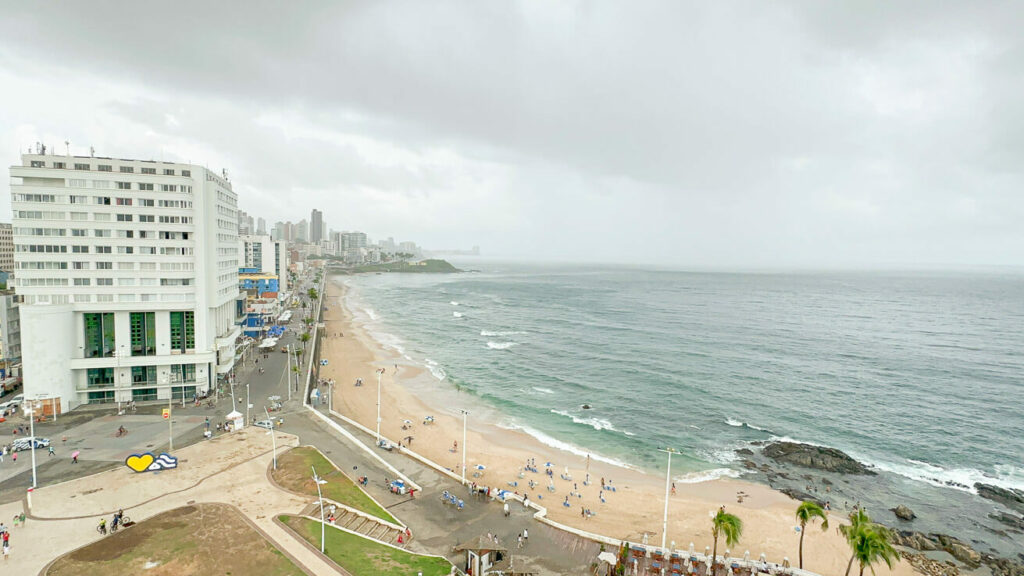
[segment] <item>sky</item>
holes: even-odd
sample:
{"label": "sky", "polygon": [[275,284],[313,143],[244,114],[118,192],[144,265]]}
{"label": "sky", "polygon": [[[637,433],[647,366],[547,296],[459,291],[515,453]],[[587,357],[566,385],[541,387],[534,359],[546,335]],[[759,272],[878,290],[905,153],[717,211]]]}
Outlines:
{"label": "sky", "polygon": [[[650,263],[707,267],[1020,266],[1024,261],[1024,13],[1018,2],[420,2],[7,2],[0,20],[0,153],[8,166],[37,141],[71,153],[189,162],[227,170],[243,210],[268,221],[308,219],[311,208],[320,208],[331,229],[364,231],[373,239],[411,240],[432,249],[480,247],[487,256],[566,261]],[[0,220],[10,220],[10,202],[0,200]],[[0,193],[10,199],[7,178]]]}

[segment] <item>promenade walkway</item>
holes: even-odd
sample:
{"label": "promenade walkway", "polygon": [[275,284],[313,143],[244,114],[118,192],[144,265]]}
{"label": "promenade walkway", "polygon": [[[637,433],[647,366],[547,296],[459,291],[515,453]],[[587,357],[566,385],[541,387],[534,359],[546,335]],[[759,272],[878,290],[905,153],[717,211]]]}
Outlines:
{"label": "promenade walkway", "polygon": [[[311,500],[277,489],[267,477],[267,469],[272,460],[270,440],[263,429],[247,429],[190,446],[174,453],[179,463],[178,469],[156,473],[135,473],[124,467],[36,490],[31,497],[32,503],[26,525],[12,530],[10,558],[3,567],[12,574],[39,574],[54,558],[102,538],[94,529],[102,516],[108,518],[120,507],[137,523],[164,511],[194,503],[217,502],[233,505],[279,549],[310,574],[342,574],[336,568],[294,538],[272,520],[275,515],[283,513],[298,514]],[[0,506],[0,519],[9,519],[23,510],[23,501]],[[278,433],[278,450],[298,445],[298,437]]]}

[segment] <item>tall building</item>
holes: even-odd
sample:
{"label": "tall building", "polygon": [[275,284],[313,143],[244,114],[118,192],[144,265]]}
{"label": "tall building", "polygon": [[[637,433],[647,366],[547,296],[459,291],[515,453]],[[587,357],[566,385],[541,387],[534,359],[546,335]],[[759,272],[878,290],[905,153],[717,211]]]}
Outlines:
{"label": "tall building", "polygon": [[248,235],[239,237],[239,268],[255,269],[260,272],[279,276],[279,290],[285,293],[288,289],[287,279],[288,261],[288,254],[285,241],[274,241],[267,235]]}
{"label": "tall building", "polygon": [[8,223],[0,223],[0,272],[4,272],[9,273],[14,271],[14,249],[12,233],[12,224]]}
{"label": "tall building", "polygon": [[316,243],[325,238],[323,232],[323,216],[322,212],[314,208],[312,209],[309,230],[309,236],[308,241],[311,243]]}
{"label": "tall building", "polygon": [[23,376],[26,397],[59,397],[62,412],[84,403],[166,400],[208,391],[218,377],[225,378],[234,365],[238,322],[243,312],[238,289],[237,197],[228,181],[201,166],[151,161],[28,154],[10,169],[16,273],[14,288],[24,302],[20,305]]}
{"label": "tall building", "polygon": [[287,242],[295,242],[295,234],[294,225],[289,221],[284,223],[284,236],[285,237],[281,238]]}
{"label": "tall building", "polygon": [[19,307],[16,294],[13,290],[0,291],[0,380],[10,377],[12,370],[21,360],[20,320]]}
{"label": "tall building", "polygon": [[307,221],[304,219],[293,227],[294,233],[293,241],[303,243],[309,242],[309,226]]}
{"label": "tall building", "polygon": [[266,235],[267,233],[266,224],[266,220],[261,217],[257,219],[257,224],[255,234],[258,235]]}

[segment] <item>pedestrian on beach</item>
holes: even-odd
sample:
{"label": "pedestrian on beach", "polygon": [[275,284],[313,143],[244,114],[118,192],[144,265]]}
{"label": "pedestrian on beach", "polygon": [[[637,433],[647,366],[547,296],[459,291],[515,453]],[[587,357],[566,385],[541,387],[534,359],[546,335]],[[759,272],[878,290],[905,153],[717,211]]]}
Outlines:
{"label": "pedestrian on beach", "polygon": [[76,451],[72,453],[72,463],[77,465],[78,461],[79,451],[76,450]]}
{"label": "pedestrian on beach", "polygon": [[671,485],[671,494],[674,495],[676,494],[676,487],[674,481]]}
{"label": "pedestrian on beach", "polygon": [[12,452],[12,460],[15,464],[17,460],[17,452]]}
{"label": "pedestrian on beach", "polygon": [[26,520],[26,515],[24,511],[20,514],[20,522],[22,527],[24,527]]}
{"label": "pedestrian on beach", "polygon": [[505,502],[503,506],[503,512],[505,517],[508,518],[510,515],[510,508],[507,502]]}
{"label": "pedestrian on beach", "polygon": [[52,446],[48,446],[48,457],[56,456],[55,455],[55,454],[53,446],[51,445]]}

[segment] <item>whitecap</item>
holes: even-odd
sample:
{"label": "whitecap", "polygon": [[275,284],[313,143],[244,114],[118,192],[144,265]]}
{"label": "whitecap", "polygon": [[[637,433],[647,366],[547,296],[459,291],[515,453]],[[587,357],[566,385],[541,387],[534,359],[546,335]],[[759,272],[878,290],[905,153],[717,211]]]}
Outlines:
{"label": "whitecap", "polygon": [[731,418],[727,418],[725,422],[729,425],[735,427],[742,427],[745,423],[738,421]]}
{"label": "whitecap", "polygon": [[450,304],[453,306],[459,306],[459,303],[455,301],[451,301]]}
{"label": "whitecap", "polygon": [[532,390],[534,390],[541,393],[548,394],[554,394],[554,391],[547,388],[539,387],[532,387]]}
{"label": "whitecap", "polygon": [[462,316],[464,315],[460,313],[456,311],[457,312],[453,312],[453,317],[458,318],[464,317]]}
{"label": "whitecap", "polygon": [[714,469],[688,473],[681,476],[673,477],[673,481],[682,484],[693,484],[711,481],[723,478],[737,478],[741,475],[740,471],[728,468],[718,468]]}
{"label": "whitecap", "polygon": [[371,320],[375,321],[379,319],[379,317],[374,310],[375,309],[369,308],[364,308],[363,310]]}
{"label": "whitecap", "polygon": [[489,337],[496,336],[508,336],[515,335],[524,334],[527,332],[519,331],[487,331],[485,330],[480,332],[480,335]]}
{"label": "whitecap", "polygon": [[526,426],[499,424],[500,427],[513,430],[520,430],[536,439],[544,445],[577,455],[583,457],[589,456],[592,460],[602,462],[626,469],[635,470],[640,470],[636,467],[616,459],[600,455],[583,449],[576,446],[556,439],[544,433]]}
{"label": "whitecap", "polygon": [[618,431],[610,421],[594,417],[588,418],[580,418],[566,411],[562,410],[550,409],[550,412],[556,414],[570,418],[574,423],[586,425],[600,431],[601,430]]}
{"label": "whitecap", "polygon": [[496,342],[488,341],[486,345],[491,349],[497,349],[501,350],[508,349],[519,344],[515,342]]}

